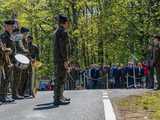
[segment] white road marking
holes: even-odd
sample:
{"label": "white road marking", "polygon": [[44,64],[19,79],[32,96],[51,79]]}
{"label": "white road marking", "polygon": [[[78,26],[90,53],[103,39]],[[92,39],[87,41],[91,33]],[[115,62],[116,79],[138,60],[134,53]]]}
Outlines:
{"label": "white road marking", "polygon": [[102,94],[104,95],[108,95],[108,93],[106,92],[104,93]]}
{"label": "white road marking", "polygon": [[116,120],[116,116],[113,109],[111,102],[108,96],[108,93],[103,93],[103,98],[104,108],[105,116],[105,120]]}
{"label": "white road marking", "polygon": [[103,99],[109,99],[109,97],[107,96],[103,96]]}

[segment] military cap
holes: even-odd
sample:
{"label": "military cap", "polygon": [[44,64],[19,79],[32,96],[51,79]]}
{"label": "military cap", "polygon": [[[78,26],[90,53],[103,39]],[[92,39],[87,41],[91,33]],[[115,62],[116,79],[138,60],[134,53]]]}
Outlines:
{"label": "military cap", "polygon": [[55,19],[59,22],[67,22],[68,21],[68,17],[67,17],[63,15],[58,15],[58,17],[57,15]]}
{"label": "military cap", "polygon": [[30,35],[27,37],[32,40],[34,38]]}
{"label": "military cap", "polygon": [[15,23],[15,21],[13,20],[8,20],[4,21],[4,24],[9,25],[14,25]]}
{"label": "military cap", "polygon": [[24,27],[21,28],[21,33],[29,32],[29,29]]}
{"label": "military cap", "polygon": [[159,42],[160,40],[160,34],[156,34],[155,36],[154,34],[154,38],[158,39]]}

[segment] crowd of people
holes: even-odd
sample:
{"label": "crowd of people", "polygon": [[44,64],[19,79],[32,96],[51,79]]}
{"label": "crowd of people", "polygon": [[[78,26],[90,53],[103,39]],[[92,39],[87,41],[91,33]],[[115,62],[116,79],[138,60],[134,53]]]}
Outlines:
{"label": "crowd of people", "polygon": [[129,62],[128,65],[124,66],[125,65],[99,65],[93,64],[89,67],[85,69],[80,69],[80,67],[75,67],[68,76],[68,81],[66,84],[66,89],[75,90],[73,89],[78,89],[78,87],[89,89],[105,89],[110,88],[108,89],[125,88],[145,88],[152,89],[156,88],[158,83],[156,76],[156,69],[153,68],[153,69],[148,66],[147,63],[142,63],[134,64],[133,62]]}
{"label": "crowd of people", "polygon": [[119,66],[115,65],[109,66],[111,65],[105,66],[91,65],[91,67],[89,69],[85,70],[85,74],[82,74],[87,78],[86,87],[89,89],[97,89],[116,88],[154,88],[154,80],[149,79],[149,69],[146,64],[144,64],[140,63],[135,65],[131,62],[129,62],[127,66]]}
{"label": "crowd of people", "polygon": [[[4,29],[3,33],[0,34],[0,104],[3,103],[9,103],[19,99],[23,99],[26,97],[34,97],[32,81],[33,73],[33,65],[39,58],[39,52],[38,47],[34,44],[33,43],[33,38],[30,34],[30,30],[28,28],[20,26],[19,22],[16,20],[6,20],[3,25]],[[11,92],[11,95],[7,94]]]}
{"label": "crowd of people", "polygon": [[93,89],[120,88],[141,88],[156,89],[160,89],[160,35],[155,35],[153,39],[146,50],[147,51],[146,53],[145,60],[139,63],[136,63],[136,61],[132,62],[128,62],[128,65],[99,65],[93,64],[88,67],[84,69],[81,69],[79,65],[74,67],[73,68],[68,77],[68,81],[65,86],[66,89],[77,89],[77,86],[89,89]]}

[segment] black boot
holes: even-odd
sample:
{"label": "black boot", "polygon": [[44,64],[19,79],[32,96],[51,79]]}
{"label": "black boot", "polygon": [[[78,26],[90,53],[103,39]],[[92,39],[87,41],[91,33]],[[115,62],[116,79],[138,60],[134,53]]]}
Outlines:
{"label": "black boot", "polygon": [[10,103],[16,101],[14,99],[7,97],[0,97],[0,102],[5,103]]}
{"label": "black boot", "polygon": [[71,103],[68,101],[66,101],[62,99],[59,100],[55,100],[54,103],[55,106],[63,105],[67,105]]}
{"label": "black boot", "polygon": [[15,100],[21,100],[25,98],[22,96],[16,95],[11,97]]}
{"label": "black boot", "polygon": [[69,98],[63,97],[63,100],[66,101],[71,101],[71,98]]}

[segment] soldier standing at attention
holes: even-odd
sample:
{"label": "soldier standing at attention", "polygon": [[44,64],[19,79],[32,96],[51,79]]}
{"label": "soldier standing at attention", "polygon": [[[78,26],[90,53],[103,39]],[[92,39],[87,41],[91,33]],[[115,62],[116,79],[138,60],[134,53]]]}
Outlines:
{"label": "soldier standing at attention", "polygon": [[13,42],[11,39],[11,33],[13,32],[13,28],[14,22],[13,20],[8,20],[4,22],[4,31],[0,36],[1,45],[2,51],[6,52],[7,49],[8,51],[8,52],[4,54],[5,59],[4,60],[3,71],[2,69],[3,73],[0,86],[0,101],[3,103],[13,102],[14,100],[8,97],[7,97],[9,82],[10,77],[11,79],[11,70],[13,66],[12,67],[13,59],[14,59],[13,56],[14,47]]}
{"label": "soldier standing at attention", "polygon": [[156,35],[154,38],[154,48],[153,52],[154,56],[153,54],[153,59],[154,65],[156,69],[156,73],[158,85],[158,89],[157,87],[158,91],[160,88],[160,35]]}
{"label": "soldier standing at attention", "polygon": [[27,38],[28,47],[29,53],[29,59],[31,60],[31,64],[29,65],[28,72],[28,79],[27,88],[29,92],[29,95],[35,97],[33,90],[33,80],[34,82],[33,77],[33,70],[32,66],[33,68],[32,64],[36,62],[36,60],[39,60],[39,49],[37,45],[33,44],[32,40],[33,42],[33,37],[29,35]]}
{"label": "soldier standing at attention", "polygon": [[[28,68],[22,71],[22,76],[24,77],[21,77],[21,78],[20,82],[21,80],[20,85],[19,92],[20,96],[29,97],[30,95],[29,94],[29,90],[25,89],[27,88],[27,84],[29,79],[29,69]],[[23,39],[22,37],[22,42],[25,49],[26,51],[27,49],[28,53],[24,54],[28,57],[29,57],[29,51],[28,46],[27,37],[29,33],[29,29],[24,27],[22,27],[21,30],[20,29]]]}
{"label": "soldier standing at attention", "polygon": [[60,15],[55,19],[58,21],[58,27],[54,34],[54,52],[53,50],[54,55],[55,77],[54,84],[55,82],[54,93],[54,104],[55,106],[62,105],[66,105],[70,103],[70,99],[66,98],[63,96],[64,86],[66,80],[67,68],[67,47],[69,42],[68,38],[68,34],[66,30],[68,27],[69,26],[68,19],[66,16]]}

